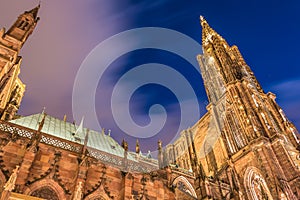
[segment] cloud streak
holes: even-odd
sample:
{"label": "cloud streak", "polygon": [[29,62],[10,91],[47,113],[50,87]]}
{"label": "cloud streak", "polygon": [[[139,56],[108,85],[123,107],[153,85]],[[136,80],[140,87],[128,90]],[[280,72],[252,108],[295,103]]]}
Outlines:
{"label": "cloud streak", "polygon": [[290,80],[286,80],[268,87],[273,92],[277,95],[277,100],[278,104],[282,107],[287,116],[295,125],[298,129],[299,131],[300,125],[300,117],[299,113],[300,107],[300,94],[299,90],[300,86],[300,78],[296,79]]}

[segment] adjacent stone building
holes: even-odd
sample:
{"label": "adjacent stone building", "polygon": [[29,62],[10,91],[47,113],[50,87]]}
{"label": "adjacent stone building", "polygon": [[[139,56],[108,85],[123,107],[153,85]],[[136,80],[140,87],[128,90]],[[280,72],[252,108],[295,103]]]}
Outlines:
{"label": "adjacent stone building", "polygon": [[178,139],[172,144],[162,147],[162,143],[158,141],[158,160],[141,153],[137,140],[136,152],[130,152],[125,139],[120,146],[110,135],[110,131],[99,132],[84,128],[83,121],[78,125],[47,115],[44,111],[33,115],[15,118],[25,87],[18,77],[21,59],[18,55],[20,49],[37,24],[39,5],[37,7],[21,15],[7,33],[3,28],[0,34],[0,62],[1,70],[0,83],[1,113],[0,130],[0,185],[1,199],[91,199],[95,200],[122,199],[177,199],[181,200],[198,199],[242,199],[249,200],[272,199],[300,199],[300,158],[298,132],[295,127],[286,117],[276,102],[274,94],[264,92],[251,70],[244,60],[236,46],[229,46],[225,40],[209,26],[205,19],[201,16],[203,55],[197,56],[209,101],[208,112],[193,126],[183,131]]}

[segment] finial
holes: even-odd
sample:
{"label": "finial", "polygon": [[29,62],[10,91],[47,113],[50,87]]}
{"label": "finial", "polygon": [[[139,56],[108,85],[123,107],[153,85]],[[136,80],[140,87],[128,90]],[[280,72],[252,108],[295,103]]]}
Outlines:
{"label": "finial", "polygon": [[205,23],[206,25],[207,23],[207,22],[205,18],[201,15],[200,18],[200,23],[203,27]]}
{"label": "finial", "polygon": [[151,157],[152,159],[151,151],[149,149],[148,152],[146,156],[146,157],[150,159]]}
{"label": "finial", "polygon": [[140,148],[138,138],[136,141],[136,153],[139,153],[140,152]]}
{"label": "finial", "polygon": [[125,151],[128,151],[128,144],[123,137],[122,144],[121,146],[124,148]]}
{"label": "finial", "polygon": [[36,22],[40,19],[39,18],[37,15],[38,15],[38,12],[40,8],[40,1],[39,3],[36,7],[29,11],[25,11],[25,13],[29,13],[32,14],[33,17]]}
{"label": "finial", "polygon": [[73,136],[79,137],[79,134],[83,133],[83,126],[84,120],[84,116],[83,116],[79,125],[76,130],[74,135]]}
{"label": "finial", "polygon": [[67,117],[66,113],[63,118],[63,121],[66,122]]}
{"label": "finial", "polygon": [[161,150],[162,148],[162,141],[160,140],[158,140],[158,150]]}
{"label": "finial", "polygon": [[44,105],[42,112],[42,114],[44,114],[46,109],[46,107]]}
{"label": "finial", "polygon": [[108,129],[108,136],[111,136],[111,131],[112,130]]}
{"label": "finial", "polygon": [[200,16],[200,20],[203,21],[205,20],[203,16],[201,14]]}
{"label": "finial", "polygon": [[200,16],[200,23],[202,24],[203,23],[207,23],[205,18],[201,15]]}

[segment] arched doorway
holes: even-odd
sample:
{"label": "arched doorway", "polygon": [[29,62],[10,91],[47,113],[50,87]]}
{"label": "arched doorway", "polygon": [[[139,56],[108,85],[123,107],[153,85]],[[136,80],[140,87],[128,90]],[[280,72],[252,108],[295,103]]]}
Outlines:
{"label": "arched doorway", "polygon": [[244,184],[246,188],[246,192],[249,199],[258,200],[273,200],[273,198],[272,196],[265,180],[257,168],[253,167],[248,167],[245,173],[244,180]]}

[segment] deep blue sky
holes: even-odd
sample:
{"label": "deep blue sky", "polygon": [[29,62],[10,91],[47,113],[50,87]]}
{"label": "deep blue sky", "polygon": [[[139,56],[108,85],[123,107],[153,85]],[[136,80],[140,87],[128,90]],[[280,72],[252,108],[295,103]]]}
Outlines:
{"label": "deep blue sky", "polygon": [[[118,1],[108,0],[101,1],[93,0],[82,1],[78,0],[52,0],[42,2],[39,15],[41,19],[35,31],[22,50],[23,62],[21,73],[22,80],[28,85],[19,114],[25,115],[40,112],[45,105],[48,114],[61,118],[64,114],[68,114],[68,121],[73,121],[72,108],[72,90],[76,74],[82,62],[92,49],[102,41],[116,34],[126,30],[142,27],[161,27],[175,30],[187,35],[201,44],[201,29],[198,16],[203,15],[214,29],[225,38],[230,45],[237,45],[248,64],[254,72],[265,91],[271,91],[277,95],[277,102],[282,106],[288,117],[296,126],[300,128],[300,82],[299,49],[300,43],[298,38],[300,34],[300,2],[295,0],[289,1],[219,1],[185,1],[169,0],[149,1],[127,0]],[[111,114],[110,105],[111,92],[115,84],[124,73],[136,66],[147,63],[160,63],[173,67],[189,81],[195,91],[202,116],[205,112],[205,107],[207,103],[206,96],[201,77],[194,68],[183,59],[169,52],[151,49],[144,49],[135,51],[121,56],[110,65],[105,72],[105,77],[100,80],[95,98],[98,119],[102,127],[112,129],[112,136],[119,141],[124,137],[130,140],[130,148],[134,146],[135,138],[124,134],[122,130],[117,127]],[[143,86],[137,90],[131,98],[129,106],[132,119],[138,124],[142,126],[149,124],[148,109],[154,104],[162,104],[169,115],[164,129],[152,138],[140,139],[143,152],[156,149],[156,142],[160,137],[165,144],[170,141],[177,131],[180,113],[180,109],[173,93],[168,88],[155,84]],[[0,11],[1,15],[0,26],[9,27],[21,13],[34,7],[38,1],[5,0],[1,5]],[[191,126],[195,123],[195,119],[190,119],[185,126]],[[84,125],[93,128],[98,127],[86,121]],[[114,48],[121,48],[116,45],[107,51],[114,51]],[[134,84],[136,80],[131,80],[130,84]],[[125,94],[127,87],[123,86]],[[166,76],[166,80],[173,77]]]}

